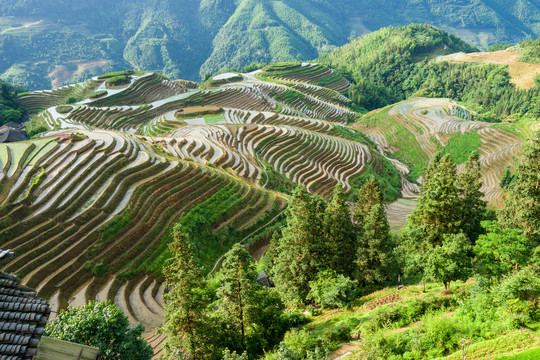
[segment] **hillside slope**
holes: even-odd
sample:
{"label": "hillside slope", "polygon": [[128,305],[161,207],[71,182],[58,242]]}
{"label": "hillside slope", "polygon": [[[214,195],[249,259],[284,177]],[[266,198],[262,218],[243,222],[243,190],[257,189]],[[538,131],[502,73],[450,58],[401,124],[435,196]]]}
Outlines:
{"label": "hillside slope", "polygon": [[296,184],[304,184],[309,191],[327,198],[338,183],[352,196],[369,175],[380,177],[388,203],[387,210],[394,231],[400,228],[415,205],[423,169],[438,147],[459,157],[472,148],[480,150],[487,202],[498,207],[503,195],[498,186],[501,175],[520,155],[522,139],[527,134],[525,126],[497,124],[475,121],[471,111],[447,99],[415,98],[360,117],[357,106],[345,96],[352,84],[340,72],[319,63],[274,63],[254,72],[218,74],[197,88],[192,82],[170,80],[155,72],[130,71],[106,74],[75,85],[20,95],[17,102],[33,116],[26,130],[44,134],[39,139],[0,145],[0,241],[19,255],[1,266],[50,300],[55,308],[81,304],[90,299],[115,301],[133,321],[145,323],[157,348],[161,339],[150,333],[162,320],[162,266],[169,255],[167,251],[171,227],[179,221],[190,234],[198,260],[208,273],[231,244],[242,241],[253,251],[269,236],[271,228],[279,223],[289,193]]}
{"label": "hillside slope", "polygon": [[484,47],[493,43],[515,43],[528,37],[535,38],[540,35],[539,19],[540,5],[536,0],[524,0],[516,3],[499,0],[452,1],[403,1],[339,0],[335,1],[251,0],[188,0],[180,2],[170,0],[142,1],[114,1],[97,0],[92,2],[43,0],[5,0],[0,5],[0,73],[3,78],[31,89],[43,89],[83,80],[106,71],[119,70],[130,66],[141,69],[161,71],[169,77],[195,79],[221,69],[244,66],[252,62],[269,62],[313,59],[358,36],[391,25],[405,25],[413,22],[428,23],[461,36],[472,44]]}

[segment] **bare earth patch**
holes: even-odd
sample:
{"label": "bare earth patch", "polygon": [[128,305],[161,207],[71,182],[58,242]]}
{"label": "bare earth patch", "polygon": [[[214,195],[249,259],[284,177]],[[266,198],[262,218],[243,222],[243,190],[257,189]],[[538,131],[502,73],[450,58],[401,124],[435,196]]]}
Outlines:
{"label": "bare earth patch", "polygon": [[346,343],[348,344],[343,344],[341,347],[334,351],[329,355],[331,359],[337,359],[344,356],[344,355],[349,354],[359,349],[359,347],[357,343]]}
{"label": "bare earth patch", "polygon": [[47,75],[54,79],[52,81],[52,85],[55,89],[60,86],[66,82],[71,76],[76,75],[80,76],[89,71],[100,68],[104,70],[109,67],[109,62],[105,59],[96,59],[98,60],[86,61],[82,62],[76,61],[71,61],[61,65],[59,65],[52,71]]}
{"label": "bare earth patch", "polygon": [[396,302],[400,300],[401,300],[401,298],[399,294],[393,293],[388,295],[387,295],[377,299],[371,301],[365,304],[365,306],[368,310],[372,310],[380,306]]}
{"label": "bare earth patch", "polygon": [[511,78],[511,82],[521,89],[531,89],[534,85],[534,77],[540,73],[540,64],[536,64],[523,62],[518,59],[522,54],[518,52],[510,50],[501,50],[503,51],[471,53],[470,54],[460,53],[449,55],[438,59],[456,63],[471,62],[490,64],[505,65],[509,66],[509,73]]}

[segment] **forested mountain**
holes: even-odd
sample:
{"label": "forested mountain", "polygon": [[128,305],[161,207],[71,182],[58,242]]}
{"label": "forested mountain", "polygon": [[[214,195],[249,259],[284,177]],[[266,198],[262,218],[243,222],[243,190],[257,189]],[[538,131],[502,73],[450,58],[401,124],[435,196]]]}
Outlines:
{"label": "forested mountain", "polygon": [[[510,82],[509,67],[495,64],[465,63],[450,63],[446,61],[431,61],[440,56],[450,53],[475,51],[475,49],[455,36],[430,26],[413,24],[405,27],[389,27],[356,39],[350,43],[328,54],[323,55],[317,61],[339,70],[350,77],[353,84],[347,96],[370,111],[416,96],[433,98],[442,97],[462,102],[477,112],[479,120],[497,122],[509,116],[536,118],[540,113],[539,97],[540,87],[536,86],[530,89],[518,89]],[[528,61],[535,61],[537,52],[537,42],[527,41],[515,48]]]}
{"label": "forested mountain", "polygon": [[208,73],[232,67],[241,67],[252,62],[268,62],[313,59],[358,36],[389,25],[404,25],[412,22],[429,23],[458,35],[474,45],[484,47],[493,43],[513,43],[540,35],[540,0],[505,1],[499,0],[442,1],[438,0],[387,0],[383,1],[363,0],[193,0],[113,1],[97,0],[90,2],[78,0],[5,0],[0,3],[0,72],[2,78],[33,89],[46,88],[76,81],[111,70],[123,69],[129,66],[142,69],[162,71],[167,76],[196,80]]}

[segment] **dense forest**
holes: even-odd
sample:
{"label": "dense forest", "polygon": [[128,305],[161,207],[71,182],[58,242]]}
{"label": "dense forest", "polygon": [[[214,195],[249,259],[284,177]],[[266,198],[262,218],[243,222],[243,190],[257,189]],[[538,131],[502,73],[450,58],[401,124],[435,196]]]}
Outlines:
{"label": "dense forest", "polygon": [[25,90],[20,87],[14,86],[6,82],[0,80],[0,126],[5,124],[9,122],[13,122],[18,123],[27,112],[20,106],[16,100],[17,93],[21,93]]}
{"label": "dense forest", "polygon": [[191,0],[183,1],[161,0],[150,3],[141,1],[63,1],[5,0],[0,5],[0,73],[2,78],[34,90],[49,88],[52,80],[57,84],[76,82],[101,73],[133,67],[141,69],[162,71],[167,77],[197,80],[206,74],[233,67],[239,68],[253,62],[270,62],[313,59],[359,36],[390,25],[404,25],[414,22],[425,22],[463,37],[466,41],[484,48],[493,43],[512,43],[539,36],[538,23],[540,8],[536,1],[524,0],[514,5],[502,0],[453,1],[403,1],[339,0],[335,1],[279,0],[268,1],[258,0]]}
{"label": "dense forest", "polygon": [[[536,117],[540,116],[540,86],[536,85],[532,90],[518,90],[510,82],[508,67],[497,65],[469,63],[453,64],[443,61],[436,61],[434,57],[455,52],[471,52],[477,50],[456,37],[445,32],[427,25],[410,25],[403,27],[390,27],[357,39],[350,43],[320,58],[320,62],[337,69],[348,75],[354,83],[348,94],[352,100],[369,110],[375,109],[404,100],[412,96],[437,97],[450,98],[463,103],[478,112],[478,120],[497,121],[509,116],[521,117],[523,116]],[[526,47],[532,53],[535,42],[528,42],[532,45]],[[524,56],[532,57],[527,52]]]}

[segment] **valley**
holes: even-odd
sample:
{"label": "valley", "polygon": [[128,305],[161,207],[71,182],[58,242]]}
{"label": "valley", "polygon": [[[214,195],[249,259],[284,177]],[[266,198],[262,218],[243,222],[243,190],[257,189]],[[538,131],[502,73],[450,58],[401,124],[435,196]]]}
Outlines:
{"label": "valley", "polygon": [[38,139],[0,146],[2,177],[0,181],[0,236],[3,246],[19,254],[3,266],[3,271],[18,275],[25,285],[35,288],[42,298],[49,299],[54,313],[69,305],[81,305],[91,299],[114,301],[134,323],[142,322],[157,357],[163,337],[153,333],[161,325],[163,314],[161,270],[168,256],[167,247],[172,226],[179,221],[194,237],[197,257],[208,273],[233,243],[242,241],[253,254],[268,242],[268,230],[280,224],[290,192],[297,183],[328,199],[337,183],[352,195],[371,174],[380,177],[384,184],[388,216],[393,231],[400,231],[416,203],[423,169],[438,149],[457,149],[458,157],[479,149],[486,202],[493,208],[501,207],[504,196],[498,184],[504,171],[520,157],[523,140],[531,130],[511,124],[495,124],[475,121],[473,112],[449,99],[414,98],[362,115],[345,95],[351,83],[335,70],[315,63],[281,63],[248,73],[216,77],[198,87],[187,81],[172,81],[154,72],[121,72],[95,77],[80,84],[20,95],[20,104],[34,114],[27,128],[45,131]]}

